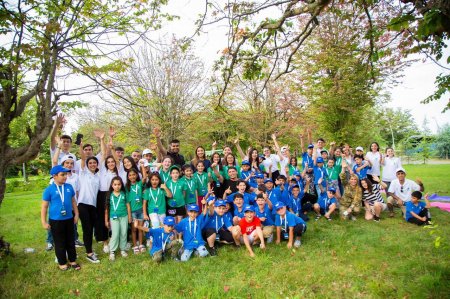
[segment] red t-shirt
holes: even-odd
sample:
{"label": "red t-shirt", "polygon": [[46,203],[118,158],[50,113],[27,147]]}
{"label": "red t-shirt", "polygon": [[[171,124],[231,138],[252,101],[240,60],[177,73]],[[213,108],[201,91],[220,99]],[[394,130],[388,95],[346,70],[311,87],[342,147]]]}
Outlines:
{"label": "red t-shirt", "polygon": [[241,229],[241,233],[244,234],[250,235],[258,226],[261,227],[261,223],[259,218],[255,216],[252,221],[253,222],[248,223],[245,217],[240,220],[239,225]]}

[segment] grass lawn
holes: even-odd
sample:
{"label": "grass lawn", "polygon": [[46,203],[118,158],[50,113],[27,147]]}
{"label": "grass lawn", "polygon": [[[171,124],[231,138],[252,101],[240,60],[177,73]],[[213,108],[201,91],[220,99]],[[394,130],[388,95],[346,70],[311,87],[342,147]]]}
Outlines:
{"label": "grass lawn", "polygon": [[[141,297],[174,298],[185,297],[218,298],[222,297],[239,298],[407,298],[448,298],[450,293],[450,248],[449,244],[450,228],[450,214],[436,209],[432,208],[433,221],[439,225],[435,232],[444,238],[439,248],[435,248],[429,230],[406,223],[397,211],[396,218],[390,219],[384,213],[381,223],[369,222],[359,219],[355,222],[346,222],[336,219],[330,223],[322,219],[318,222],[310,221],[300,249],[288,250],[285,243],[278,245],[270,244],[265,253],[256,248],[256,259],[251,259],[244,248],[237,250],[230,246],[220,248],[218,257],[201,259],[195,257],[186,263],[168,261],[160,265],[154,264],[146,253],[126,258],[117,257],[115,262],[109,262],[100,245],[95,243],[94,250],[100,254],[101,264],[91,264],[85,260],[84,249],[77,249],[82,271],[60,272],[54,262],[54,252],[45,252],[45,233],[40,224],[40,204],[41,192],[8,193],[0,209],[0,232],[11,245],[13,255],[0,259],[0,298],[23,297]],[[406,165],[409,178],[421,177],[429,193],[450,194],[450,165]],[[37,248],[37,252],[33,254],[22,253],[25,247]]]}

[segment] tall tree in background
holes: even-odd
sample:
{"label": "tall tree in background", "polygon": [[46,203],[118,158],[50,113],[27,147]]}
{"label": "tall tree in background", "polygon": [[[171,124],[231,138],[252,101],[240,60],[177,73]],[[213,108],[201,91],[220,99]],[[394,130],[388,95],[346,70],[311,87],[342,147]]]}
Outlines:
{"label": "tall tree in background", "polygon": [[[21,163],[36,157],[42,144],[50,133],[53,123],[52,118],[58,109],[58,102],[62,96],[107,88],[108,83],[105,78],[109,73],[122,71],[129,59],[115,59],[111,57],[142,38],[144,32],[160,26],[159,20],[166,15],[161,14],[159,10],[166,0],[154,1],[150,4],[146,4],[142,1],[85,0],[61,1],[39,0],[21,0],[17,1],[0,1],[0,33],[2,39],[0,49],[0,205],[4,197],[6,181],[5,177],[8,166]],[[29,101],[35,101],[37,105],[34,116],[35,120],[23,129],[27,134],[28,142],[15,146],[10,141],[11,123],[23,114]],[[71,75],[75,73],[91,79],[93,83],[88,89],[70,89],[65,86],[73,86],[75,82]]]}

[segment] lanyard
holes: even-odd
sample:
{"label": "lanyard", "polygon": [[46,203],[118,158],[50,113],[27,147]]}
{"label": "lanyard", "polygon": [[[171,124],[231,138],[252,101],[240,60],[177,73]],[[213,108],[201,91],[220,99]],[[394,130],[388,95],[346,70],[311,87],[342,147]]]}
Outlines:
{"label": "lanyard", "polygon": [[162,249],[163,253],[165,249],[165,247],[170,237],[170,235],[169,233],[165,241],[164,240],[164,232],[162,232],[161,235],[161,240],[163,244]]}
{"label": "lanyard", "polygon": [[[285,218],[287,218],[285,213],[284,222],[284,229],[286,233],[287,231],[287,219]],[[283,221],[283,219],[281,219],[281,224]]]}
{"label": "lanyard", "polygon": [[[176,192],[178,186],[178,182],[176,182],[176,183],[172,181],[171,184],[171,186],[169,187],[172,193],[173,198],[175,196],[175,192]],[[175,184],[175,187],[172,186]]]}
{"label": "lanyard", "polygon": [[131,187],[131,191],[135,192],[137,196],[139,188],[139,185],[136,184],[135,187],[135,189],[133,189],[132,185]]}
{"label": "lanyard", "polygon": [[202,174],[204,174],[203,172],[200,176],[198,173],[198,171],[196,174],[198,179],[201,184],[202,188],[205,184],[205,176]]}
{"label": "lanyard", "polygon": [[294,204],[296,209],[294,210],[297,210],[297,199],[296,198],[292,198],[292,200]]}
{"label": "lanyard", "polygon": [[164,170],[161,170],[160,173],[163,179],[164,183],[166,183],[168,179],[169,175],[166,171],[165,173]]}
{"label": "lanyard", "polygon": [[327,168],[328,180],[332,180],[332,177],[335,169],[333,166],[331,173],[328,173],[328,169],[330,168]]}
{"label": "lanyard", "polygon": [[268,191],[268,196],[270,200],[273,190],[272,189],[269,193]]}
{"label": "lanyard", "polygon": [[158,187],[156,197],[154,197],[152,191],[154,190],[150,189],[149,192],[151,197],[154,202],[155,205],[157,205],[157,201],[159,196],[160,190]]}
{"label": "lanyard", "polygon": [[188,184],[189,192],[193,192],[192,191],[193,180],[192,179],[188,180],[186,177],[186,181],[185,179],[187,186]]}
{"label": "lanyard", "polygon": [[220,232],[219,231],[219,228],[221,228],[223,225],[223,220],[222,216],[220,219],[221,221],[221,225],[219,226],[218,223],[219,220],[217,214],[216,217],[216,222],[215,220],[216,224],[215,222],[216,229],[216,233]]}
{"label": "lanyard", "polygon": [[122,195],[122,194],[119,195],[117,203],[115,203],[114,198],[117,197],[113,194],[111,194],[111,198],[110,198],[113,204],[114,212],[117,212],[118,207],[123,196]]}
{"label": "lanyard", "polygon": [[64,185],[61,185],[61,192],[60,190],[58,186],[58,185],[55,184],[55,185],[57,189],[57,191],[60,197],[62,203],[62,207],[64,207],[64,196],[65,198],[64,189]]}
{"label": "lanyard", "polygon": [[[197,225],[196,218],[194,221],[194,231],[193,235],[194,239],[196,239],[196,235]],[[192,235],[191,225],[191,222],[190,217],[188,221],[189,223],[189,230]]]}
{"label": "lanyard", "polygon": [[247,176],[243,171],[242,173],[242,177],[243,175],[244,179],[248,179],[246,178],[251,174],[247,174]]}

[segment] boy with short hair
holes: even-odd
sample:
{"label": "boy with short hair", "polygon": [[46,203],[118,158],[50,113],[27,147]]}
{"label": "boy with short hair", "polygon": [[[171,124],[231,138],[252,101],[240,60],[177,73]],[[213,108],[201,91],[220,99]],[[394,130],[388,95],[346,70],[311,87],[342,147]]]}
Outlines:
{"label": "boy with short hair", "polygon": [[263,237],[267,239],[267,243],[272,243],[273,239],[274,221],[272,211],[272,204],[268,198],[267,193],[258,193],[256,201],[256,205],[254,206],[255,210],[256,217],[260,219],[262,225]]}
{"label": "boy with short hair", "polygon": [[[293,245],[297,248],[301,246],[301,238],[302,234],[306,231],[306,222],[302,219],[286,210],[286,205],[282,202],[278,202],[273,206],[277,213],[275,220],[276,232],[276,244],[280,244],[281,238],[288,241],[287,246],[290,250]],[[295,242],[293,241],[295,237]]]}
{"label": "boy with short hair", "polygon": [[260,241],[260,249],[265,249],[265,246],[263,234],[261,227],[261,222],[256,216],[255,218],[255,213],[253,207],[247,204],[244,208],[245,217],[240,220],[239,225],[241,229],[242,235],[241,240],[245,245],[249,253],[250,257],[254,257],[255,255],[253,251],[252,246],[255,242]]}
{"label": "boy with short hair", "polygon": [[178,250],[177,246],[178,242],[176,241],[174,231],[175,219],[171,216],[166,216],[163,221],[164,226],[160,228],[149,228],[144,226],[140,226],[138,220],[135,218],[134,225],[139,230],[146,232],[146,238],[148,239],[152,238],[153,241],[151,249],[149,252],[154,262],[158,263],[162,262],[169,253],[172,259],[177,260],[176,256]]}
{"label": "boy with short hair", "polygon": [[371,168],[370,161],[368,160],[364,160],[364,157],[361,155],[356,155],[354,156],[355,164],[352,169],[353,173],[355,173],[358,177],[360,181],[365,178],[367,178],[367,173]]}
{"label": "boy with short hair", "polygon": [[419,201],[422,197],[422,193],[419,191],[414,191],[411,195],[411,201],[405,203],[406,209],[405,217],[406,221],[420,226],[423,225],[431,225],[431,218],[428,210],[430,207],[430,203],[428,199],[428,193],[424,196],[425,202]]}
{"label": "boy with short hair", "polygon": [[244,213],[243,209],[244,203],[243,195],[239,193],[237,193],[234,195],[234,199],[233,201],[234,205],[233,214],[233,225],[238,225],[240,220],[243,218],[244,218]]}
{"label": "boy with short hair", "polygon": [[331,216],[336,209],[337,203],[337,201],[335,197],[336,191],[337,190],[333,187],[329,187],[327,192],[322,194],[317,203],[314,204],[314,211],[316,212],[316,216],[315,220],[319,220],[322,214],[327,220],[332,221]]}

